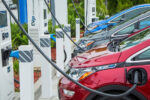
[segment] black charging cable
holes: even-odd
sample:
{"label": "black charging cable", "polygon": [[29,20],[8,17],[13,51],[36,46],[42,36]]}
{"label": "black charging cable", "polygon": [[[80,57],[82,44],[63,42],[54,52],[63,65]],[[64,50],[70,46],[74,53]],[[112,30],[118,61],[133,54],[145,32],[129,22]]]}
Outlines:
{"label": "black charging cable", "polygon": [[51,10],[47,2],[45,1],[47,0],[44,0],[45,3],[50,12],[52,16],[55,20],[60,28],[61,28],[64,33],[76,46],[77,47],[82,50],[83,50],[78,44],[74,42],[70,36],[68,35],[64,29],[55,16]]}
{"label": "black charging cable", "polygon": [[130,89],[125,92],[124,93],[115,95],[116,94],[110,94],[98,91],[87,87],[83,85],[77,81],[73,79],[64,72],[52,61],[51,60],[40,48],[33,40],[25,30],[20,23],[16,18],[10,9],[5,0],[2,0],[2,1],[4,5],[5,6],[12,17],[18,25],[19,27],[27,37],[30,41],[41,54],[55,69],[71,81],[82,88],[90,92],[103,96],[117,98],[128,95],[135,89],[138,83],[138,72],[135,72],[134,80],[134,84]]}

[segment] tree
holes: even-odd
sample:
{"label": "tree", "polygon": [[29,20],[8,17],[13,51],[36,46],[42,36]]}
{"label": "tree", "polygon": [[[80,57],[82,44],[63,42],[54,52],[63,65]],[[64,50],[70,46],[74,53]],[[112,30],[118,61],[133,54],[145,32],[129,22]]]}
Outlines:
{"label": "tree", "polygon": [[12,0],[14,4],[17,4],[18,2],[18,0]]}
{"label": "tree", "polygon": [[108,13],[108,12],[107,8],[105,4],[105,0],[96,0],[96,4],[97,16],[101,19],[105,18],[105,15],[109,14]]}

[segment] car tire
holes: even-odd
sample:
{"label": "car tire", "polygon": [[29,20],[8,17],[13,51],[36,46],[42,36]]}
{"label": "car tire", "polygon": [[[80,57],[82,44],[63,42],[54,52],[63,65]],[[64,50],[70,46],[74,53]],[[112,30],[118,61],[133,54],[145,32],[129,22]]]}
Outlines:
{"label": "car tire", "polygon": [[[113,98],[100,96],[93,93],[92,93],[89,95],[88,96],[86,99],[87,100],[147,100],[142,94],[135,90],[134,90],[131,92],[132,93],[127,96],[119,98]],[[113,94],[120,94],[128,90],[130,88],[128,87],[127,87],[119,85],[108,85],[110,86],[105,86],[99,89],[98,90],[98,91],[102,91],[106,93]]]}

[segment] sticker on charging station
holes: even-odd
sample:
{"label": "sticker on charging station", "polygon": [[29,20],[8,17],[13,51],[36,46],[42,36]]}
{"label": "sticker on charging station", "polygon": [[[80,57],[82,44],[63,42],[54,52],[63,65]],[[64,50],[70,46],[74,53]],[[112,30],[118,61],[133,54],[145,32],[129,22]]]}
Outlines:
{"label": "sticker on charging station", "polygon": [[65,32],[71,32],[70,27],[69,26],[65,26],[64,28]]}
{"label": "sticker on charging station", "polygon": [[29,50],[31,51],[19,51],[19,60],[22,62],[32,62],[33,60],[33,50]]}
{"label": "sticker on charging station", "polygon": [[48,38],[42,38],[41,37],[40,42],[41,47],[50,47],[50,39]]}
{"label": "sticker on charging station", "polygon": [[62,31],[57,31],[56,34],[56,38],[63,38],[63,36],[64,36]]}
{"label": "sticker on charging station", "polygon": [[76,24],[80,24],[80,20],[78,18],[76,21]]}

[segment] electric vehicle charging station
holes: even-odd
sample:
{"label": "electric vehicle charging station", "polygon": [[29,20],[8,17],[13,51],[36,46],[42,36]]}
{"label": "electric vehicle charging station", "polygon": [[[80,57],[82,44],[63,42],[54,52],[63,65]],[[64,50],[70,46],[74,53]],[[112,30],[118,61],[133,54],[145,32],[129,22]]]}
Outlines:
{"label": "electric vehicle charging station", "polygon": [[34,95],[34,76],[33,71],[34,73],[33,69],[34,71],[33,60],[33,47],[30,45],[25,46],[27,45],[23,46],[20,46],[19,49],[19,68],[20,84],[20,100],[34,100],[35,96]]}
{"label": "electric vehicle charging station", "polygon": [[[58,65],[60,69],[63,70],[64,70],[64,41],[63,37],[64,39],[63,31],[62,30],[58,28],[57,30],[56,28],[56,61],[57,67]],[[57,76],[59,77],[62,75],[58,72],[57,71]]]}
{"label": "electric vehicle charging station", "polygon": [[96,0],[84,0],[84,5],[85,19],[85,24],[86,26],[95,21],[95,18],[97,21],[96,12]]}
{"label": "electric vehicle charging station", "polygon": [[[50,36],[48,30],[48,19],[47,14],[48,16],[47,12],[48,13],[46,5],[43,0],[39,0],[39,9],[40,7],[39,15],[40,19],[39,17],[39,28],[40,32],[39,30],[40,34],[39,36],[40,40],[40,47],[43,51],[43,53],[44,51],[51,60],[51,53]],[[52,85],[52,75],[53,69],[48,67],[51,67],[51,63],[50,65],[40,54],[41,62],[40,60],[41,64],[41,72],[42,88],[42,93],[41,98],[50,98],[55,94],[52,91],[53,86]]]}
{"label": "electric vehicle charging station", "polygon": [[7,10],[4,5],[3,5],[1,1],[0,2],[0,21],[1,19],[0,24],[0,100],[13,100],[14,96],[14,82],[13,67],[12,60],[13,59],[9,58],[9,55],[11,51],[12,46],[11,45],[11,37],[10,20],[10,16]]}
{"label": "electric vehicle charging station", "polygon": [[[39,17],[40,19],[39,14],[40,16],[39,11],[40,10],[36,10],[39,6],[40,5],[38,1],[39,0],[27,0],[27,3],[28,7],[27,5],[28,19],[28,32],[29,34],[38,45],[40,45],[40,39],[39,41],[40,35],[40,31],[39,22],[40,24],[39,20],[40,22]],[[33,63],[34,61],[34,66],[38,66],[37,67],[41,65],[40,62],[40,55],[38,51],[33,47],[33,56],[34,60]],[[28,43],[32,45],[30,42]]]}
{"label": "electric vehicle charging station", "polygon": [[[28,8],[28,14],[29,12],[28,19],[28,29],[30,35],[34,40],[40,47],[44,52],[46,52],[48,57],[51,58],[51,54],[50,41],[50,36],[48,32],[48,20],[47,13],[48,13],[46,5],[43,0],[28,0],[29,7]],[[34,48],[33,51],[33,55],[34,67],[41,67],[41,72],[42,88],[41,87],[42,93],[41,98],[48,98],[52,97],[53,94],[52,89],[52,72],[53,72],[51,68],[49,70],[49,68],[51,65],[46,61],[41,56],[38,51]],[[40,8],[39,10],[35,10],[38,8]],[[30,5],[34,5],[34,6],[30,6]],[[32,11],[30,8],[32,7]]]}
{"label": "electric vehicle charging station", "polygon": [[[78,82],[74,80],[70,77],[68,76],[54,64],[45,54],[45,52],[44,54],[42,50],[41,52],[41,50],[38,46],[37,44],[36,46],[36,44],[30,37],[25,30],[23,30],[22,26],[18,23],[14,16],[13,17],[17,23],[20,27],[21,29],[29,39],[34,45],[43,56],[46,60],[50,63],[60,72],[66,77],[70,80],[72,81],[81,87],[91,92],[96,93],[100,95],[102,95],[112,97],[122,96],[126,94],[126,96],[128,92],[129,94],[129,91],[125,93],[118,95],[120,94],[116,95],[107,94],[105,93],[96,91],[85,86],[84,86]],[[130,93],[131,91],[131,90],[135,89],[138,81],[138,77],[137,79],[138,75],[138,73],[135,73],[135,83],[133,87],[133,88],[130,89]],[[13,15],[10,10],[9,11],[7,4],[3,1],[5,0],[2,0],[4,4],[7,8],[11,15]]]}
{"label": "electric vehicle charging station", "polygon": [[[28,30],[29,34],[33,39],[40,47],[43,51],[47,53],[48,57],[51,58],[51,52],[50,43],[51,42],[47,42],[48,39],[50,41],[50,36],[48,32],[48,20],[47,13],[48,13],[46,5],[43,0],[29,0],[27,1],[28,7]],[[48,64],[47,65],[47,61],[43,60],[39,52],[33,47],[33,59],[34,67],[41,67],[41,75],[42,85],[41,89],[42,93],[41,98],[49,98],[53,95],[52,88],[52,69],[50,69],[48,68],[52,65]],[[39,8],[39,10],[36,9]],[[30,42],[29,44],[31,44]]]}
{"label": "electric vehicle charging station", "polygon": [[[69,38],[65,35],[64,36],[64,42],[65,46],[64,44],[66,53],[66,57],[65,66],[71,59],[71,42]],[[71,26],[72,25],[68,24],[64,26],[64,29],[71,38]]]}
{"label": "electric vehicle charging station", "polygon": [[78,42],[80,38],[80,18],[76,18],[76,42]]}

